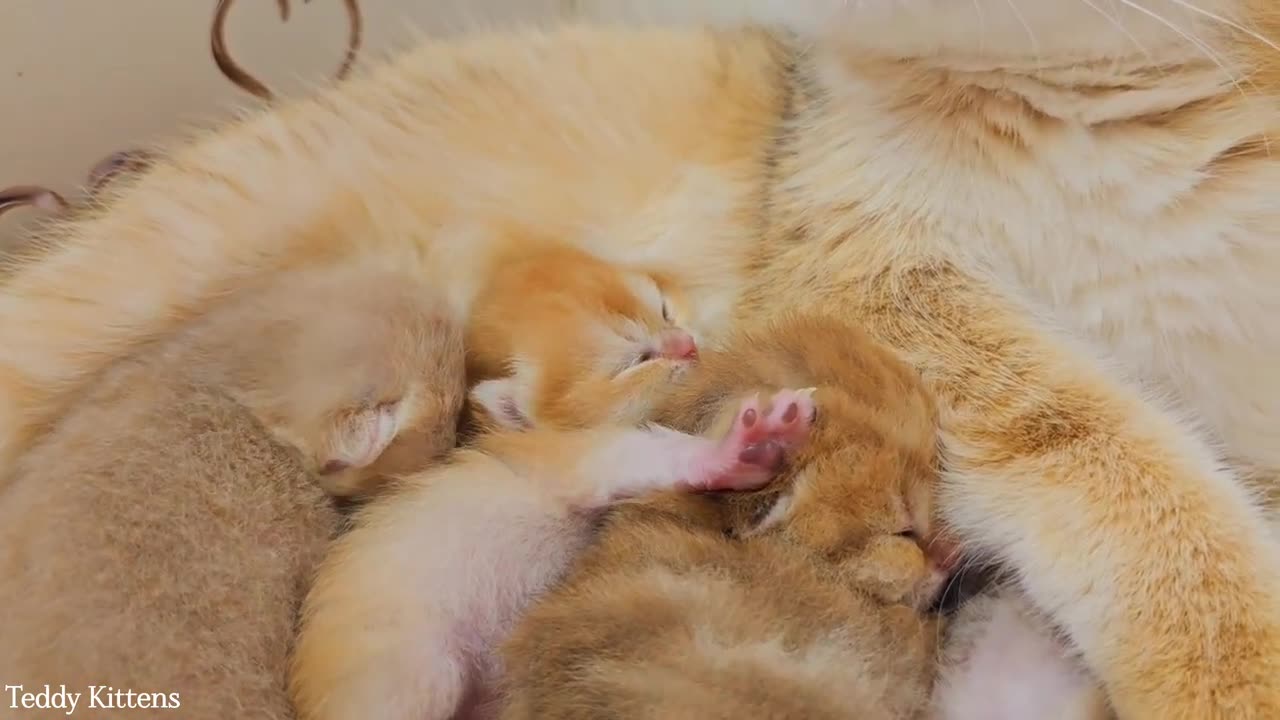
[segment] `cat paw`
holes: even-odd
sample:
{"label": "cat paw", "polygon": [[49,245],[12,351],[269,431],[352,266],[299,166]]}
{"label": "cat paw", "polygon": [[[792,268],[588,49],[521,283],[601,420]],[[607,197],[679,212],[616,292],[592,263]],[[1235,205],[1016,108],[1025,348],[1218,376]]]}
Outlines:
{"label": "cat paw", "polygon": [[716,451],[725,461],[725,470],[712,478],[707,489],[714,490],[744,490],[755,489],[768,483],[782,466],[787,452],[806,440],[816,415],[816,409],[812,388],[800,390],[781,390],[771,396],[766,406],[762,407],[758,396],[751,396],[742,401],[729,432]]}

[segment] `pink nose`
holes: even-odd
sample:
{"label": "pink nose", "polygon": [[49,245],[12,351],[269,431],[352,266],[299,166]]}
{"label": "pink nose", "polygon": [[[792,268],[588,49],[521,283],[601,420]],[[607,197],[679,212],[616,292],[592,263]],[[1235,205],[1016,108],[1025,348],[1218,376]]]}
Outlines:
{"label": "pink nose", "polygon": [[675,329],[662,331],[659,337],[659,355],[665,359],[682,360],[697,358],[697,347],[691,335],[683,330]]}
{"label": "pink nose", "polygon": [[932,565],[942,572],[949,573],[956,568],[963,556],[963,550],[959,542],[943,533],[936,533],[922,544],[925,553]]}

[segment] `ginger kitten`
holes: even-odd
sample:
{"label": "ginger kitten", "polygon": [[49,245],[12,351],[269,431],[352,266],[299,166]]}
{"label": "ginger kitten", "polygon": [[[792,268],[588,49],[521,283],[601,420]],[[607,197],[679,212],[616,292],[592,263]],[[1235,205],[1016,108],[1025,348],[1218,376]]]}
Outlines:
{"label": "ginger kitten", "polygon": [[734,398],[791,386],[813,387],[817,413],[807,441],[790,452],[778,479],[760,491],[722,496],[669,496],[629,503],[608,514],[595,545],[582,556],[568,579],[540,600],[522,620],[504,652],[508,702],[503,718],[813,718],[910,718],[927,703],[939,627],[927,610],[941,587],[950,558],[935,552],[930,496],[937,474],[935,409],[916,374],[886,350],[845,324],[813,317],[793,316],[733,336],[724,346],[708,352],[672,390],[654,416],[658,422],[693,433],[714,428]]}
{"label": "ginger kitten", "polygon": [[432,471],[400,478],[392,490],[363,508],[321,567],[307,600],[290,684],[302,718],[348,718],[373,707],[381,717],[447,717],[481,707],[498,673],[495,648],[527,601],[555,580],[589,537],[597,511],[624,499],[661,489],[697,490],[756,487],[768,480],[786,445],[804,434],[804,418],[776,419],[760,401],[744,400],[738,414],[760,420],[702,438],[655,428],[637,428],[670,385],[697,363],[695,340],[674,322],[682,307],[678,290],[645,273],[607,263],[570,247],[535,246],[511,253],[471,301],[467,330],[469,373],[476,384],[469,395],[486,428],[495,430]]}
{"label": "ginger kitten", "polygon": [[[288,718],[292,713],[285,690],[285,672],[301,590],[341,520],[323,486],[366,487],[365,479],[424,467],[451,445],[464,390],[461,335],[436,295],[405,274],[355,266],[303,271],[233,297],[168,340],[114,363],[20,461],[0,503],[0,678],[33,692],[48,683],[90,693],[91,686],[167,694],[170,703],[118,710],[138,718],[170,716],[208,720],[230,717]],[[45,717],[1,703],[0,718]]]}
{"label": "ginger kitten", "polygon": [[699,437],[659,427],[631,428],[609,425],[586,429],[539,427],[489,435],[455,454],[446,465],[402,478],[395,488],[366,506],[324,560],[306,603],[290,683],[300,719],[308,720],[354,720],[372,715],[387,720],[439,720],[493,717],[500,698],[494,693],[503,671],[496,651],[528,604],[554,583],[591,539],[600,511],[616,503],[657,491],[698,492],[757,488],[769,481],[785,453],[804,439],[812,406],[802,394],[780,392],[769,405],[750,397],[733,406],[736,419],[726,433]]}
{"label": "ginger kitten", "polygon": [[527,425],[585,428],[611,422],[632,424],[647,416],[654,390],[684,370],[697,356],[697,341],[678,321],[687,308],[681,290],[661,276],[612,263],[564,244],[544,244],[529,240],[500,253],[470,301],[465,322],[469,380],[475,385],[471,395],[501,426],[516,427]]}

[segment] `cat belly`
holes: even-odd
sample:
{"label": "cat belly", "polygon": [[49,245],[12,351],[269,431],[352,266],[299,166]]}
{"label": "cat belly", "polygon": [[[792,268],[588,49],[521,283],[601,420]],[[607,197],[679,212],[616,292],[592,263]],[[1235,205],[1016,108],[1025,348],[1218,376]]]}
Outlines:
{"label": "cat belly", "polygon": [[1226,229],[1240,221],[1225,217],[1215,226],[1196,225],[1180,233],[1167,226],[1156,230],[1117,223],[1112,236],[1125,239],[1123,248],[1065,238],[1052,239],[1062,250],[1041,255],[1036,264],[1019,267],[1015,279],[1062,329],[1087,341],[1095,351],[1155,401],[1178,416],[1219,449],[1224,459],[1280,489],[1280,382],[1276,362],[1280,348],[1280,243],[1267,236],[1233,234]]}
{"label": "cat belly", "polygon": [[1200,429],[1205,437],[1219,446],[1225,459],[1261,471],[1262,475],[1280,476],[1280,410],[1280,373],[1276,372],[1275,360],[1280,354],[1280,327],[1267,304],[1232,291],[1233,277],[1206,272],[1199,280],[1218,296],[1191,303],[1171,302],[1160,308],[1161,298],[1136,294],[1126,299],[1117,299],[1108,312],[1111,322],[1088,328],[1089,335],[1133,377],[1173,410]]}

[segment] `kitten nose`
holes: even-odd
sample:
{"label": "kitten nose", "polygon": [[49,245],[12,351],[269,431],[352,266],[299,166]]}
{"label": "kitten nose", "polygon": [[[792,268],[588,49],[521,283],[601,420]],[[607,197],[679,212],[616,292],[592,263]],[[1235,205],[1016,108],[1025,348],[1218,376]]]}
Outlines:
{"label": "kitten nose", "polygon": [[660,335],[658,344],[660,356],[666,359],[681,360],[693,359],[697,357],[697,348],[694,339],[688,332],[678,329],[671,329],[663,331]]}
{"label": "kitten nose", "polygon": [[963,555],[960,543],[954,539],[942,533],[934,533],[923,542],[922,546],[926,556],[932,565],[940,571],[948,574],[958,566]]}

